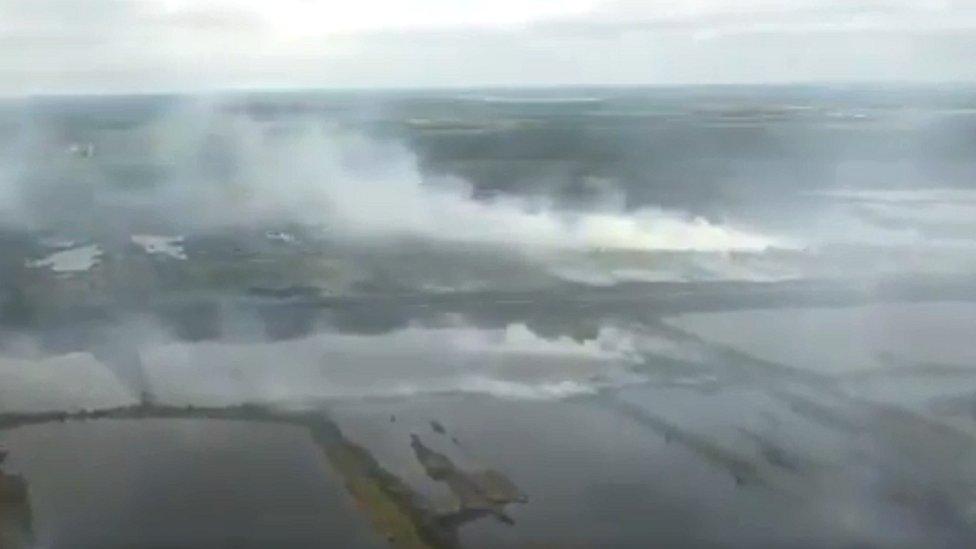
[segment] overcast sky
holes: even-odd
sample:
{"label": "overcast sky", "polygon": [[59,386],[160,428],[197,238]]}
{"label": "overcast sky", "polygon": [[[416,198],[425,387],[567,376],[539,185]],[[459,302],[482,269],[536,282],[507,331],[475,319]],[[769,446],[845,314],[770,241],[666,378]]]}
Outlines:
{"label": "overcast sky", "polygon": [[129,92],[238,88],[507,86],[530,85],[831,82],[863,81],[976,82],[976,0],[0,0],[0,93]]}

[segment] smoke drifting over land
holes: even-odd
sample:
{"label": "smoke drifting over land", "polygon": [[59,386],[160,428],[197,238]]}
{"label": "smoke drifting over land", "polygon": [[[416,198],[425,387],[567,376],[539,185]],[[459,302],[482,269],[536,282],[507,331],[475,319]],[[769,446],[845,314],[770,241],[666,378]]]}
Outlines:
{"label": "smoke drifting over land", "polygon": [[[342,239],[380,239],[411,238],[555,248],[612,248],[638,250],[759,250],[786,242],[747,230],[715,224],[699,216],[653,207],[624,212],[621,197],[611,190],[599,200],[600,208],[588,211],[560,211],[546,201],[504,196],[489,201],[473,198],[471,184],[457,177],[428,176],[419,169],[417,157],[400,143],[375,138],[321,119],[262,122],[227,110],[222,104],[201,101],[175,109],[145,126],[129,130],[100,132],[92,145],[95,155],[90,158],[71,153],[77,143],[41,130],[27,132],[20,144],[24,156],[3,180],[5,224],[54,231],[86,226],[91,233],[164,231],[177,233],[299,224],[319,228],[323,237]],[[141,155],[143,171],[125,169],[121,155]]]}
{"label": "smoke drifting over land", "polygon": [[[511,514],[518,527],[471,522],[486,546],[565,545],[580,535],[591,545],[791,546],[799,539],[823,546],[972,546],[974,478],[972,327],[976,321],[976,242],[973,229],[973,115],[969,95],[868,90],[695,88],[676,90],[528,90],[369,94],[244,94],[209,97],[46,98],[13,102],[0,109],[0,434],[13,471],[30,479],[42,539],[78,540],[76,515],[102,526],[108,513],[135,539],[156,541],[181,528],[145,526],[139,517],[159,517],[158,502],[176,501],[175,524],[196,524],[173,489],[193,504],[211,496],[186,474],[228,486],[227,465],[253,456],[260,479],[269,456],[291,455],[281,442],[256,442],[247,422],[290,411],[328,431],[326,454],[364,486],[398,486],[360,504],[388,509],[382,496],[436,492],[445,470],[463,501],[490,504],[500,475],[463,473],[501,469],[531,498]],[[200,469],[199,448],[210,450],[233,417],[244,445]],[[76,470],[125,513],[77,507]],[[100,461],[105,453],[122,455],[145,482],[123,481]],[[235,493],[249,512],[263,514],[265,498]],[[65,455],[91,460],[89,470],[65,465]],[[406,515],[427,517],[411,495]]]}

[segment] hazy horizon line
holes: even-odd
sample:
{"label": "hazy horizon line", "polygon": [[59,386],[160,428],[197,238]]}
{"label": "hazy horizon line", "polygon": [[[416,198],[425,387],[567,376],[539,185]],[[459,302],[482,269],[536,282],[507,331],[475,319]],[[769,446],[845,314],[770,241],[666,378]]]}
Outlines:
{"label": "hazy horizon line", "polygon": [[493,84],[471,85],[465,84],[432,86],[418,85],[384,86],[229,86],[204,89],[120,90],[98,90],[52,91],[21,93],[10,93],[0,92],[0,99],[25,99],[103,97],[155,97],[262,94],[318,93],[373,93],[386,94],[423,92],[436,93],[530,91],[586,90],[600,91],[615,90],[734,89],[781,89],[800,88],[823,89],[836,88],[846,90],[881,91],[906,90],[976,91],[976,80],[917,81],[911,80],[819,80],[801,81],[788,82],[729,82],[687,83],[677,82],[614,84],[559,83],[549,84]]}

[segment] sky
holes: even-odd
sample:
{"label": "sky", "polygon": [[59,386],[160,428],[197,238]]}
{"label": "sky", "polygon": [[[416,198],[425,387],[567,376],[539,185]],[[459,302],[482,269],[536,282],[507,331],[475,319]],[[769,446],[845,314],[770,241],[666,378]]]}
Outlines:
{"label": "sky", "polygon": [[588,85],[625,85],[830,82],[976,82],[976,0],[356,0],[0,0],[0,94],[151,92],[254,88],[375,88]]}

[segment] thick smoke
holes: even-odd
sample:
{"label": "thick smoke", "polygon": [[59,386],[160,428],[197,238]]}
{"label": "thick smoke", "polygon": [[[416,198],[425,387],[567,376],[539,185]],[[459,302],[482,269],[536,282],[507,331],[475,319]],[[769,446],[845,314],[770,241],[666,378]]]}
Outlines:
{"label": "thick smoke", "polygon": [[[759,250],[784,243],[764,235],[720,225],[680,212],[648,207],[629,212],[611,205],[584,212],[565,212],[548,203],[511,196],[487,201],[473,198],[472,186],[456,177],[428,177],[420,171],[416,157],[400,143],[381,140],[314,118],[261,121],[202,100],[178,109],[140,128],[97,132],[90,141],[76,142],[36,130],[26,137],[32,167],[1,187],[6,208],[18,210],[4,221],[63,231],[84,226],[94,235],[159,231],[194,232],[231,228],[299,224],[321,228],[328,237],[346,239],[384,239],[401,237],[561,248],[609,248],[643,250]],[[133,157],[139,159],[139,169],[125,169]],[[601,204],[623,202],[610,197]]]}

